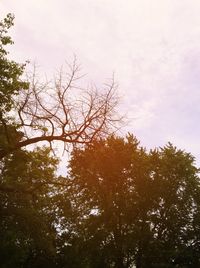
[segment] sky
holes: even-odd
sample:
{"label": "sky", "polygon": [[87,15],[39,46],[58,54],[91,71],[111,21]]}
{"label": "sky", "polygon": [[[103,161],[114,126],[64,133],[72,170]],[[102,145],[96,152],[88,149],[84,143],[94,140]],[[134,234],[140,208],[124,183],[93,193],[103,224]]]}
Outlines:
{"label": "sky", "polygon": [[128,123],[123,129],[121,133],[131,132],[140,140],[142,145],[148,148],[163,146],[169,141],[178,147],[192,153],[196,158],[200,167],[200,126],[199,122],[200,110],[200,0],[194,0],[50,0],[0,0],[0,19],[4,18],[7,13],[15,13],[15,25],[11,32],[15,43],[11,50],[11,57],[20,63],[29,60],[39,65],[41,74],[53,75],[66,61],[70,61],[75,53],[84,71],[87,75],[84,79],[90,82],[96,83],[99,88],[114,73],[119,86],[118,90],[120,97],[120,110],[122,114],[126,114]]}

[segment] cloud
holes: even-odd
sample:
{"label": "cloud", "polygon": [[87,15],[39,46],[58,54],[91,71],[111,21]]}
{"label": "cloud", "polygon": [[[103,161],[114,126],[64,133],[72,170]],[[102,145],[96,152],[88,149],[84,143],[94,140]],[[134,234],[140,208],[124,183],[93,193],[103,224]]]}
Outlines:
{"label": "cloud", "polygon": [[75,53],[84,67],[83,72],[88,74],[88,80],[92,80],[99,85],[115,71],[120,93],[123,97],[122,110],[127,113],[132,120],[125,130],[136,133],[138,137],[147,146],[154,146],[166,143],[169,139],[176,142],[181,148],[186,148],[200,158],[199,153],[200,149],[199,140],[200,130],[199,123],[199,91],[200,51],[199,47],[200,39],[200,0],[184,0],[180,1],[164,0],[129,0],[125,1],[119,0],[82,0],[68,1],[20,0],[16,1],[2,0],[0,6],[3,15],[10,11],[16,14],[16,25],[13,33],[16,44],[12,51],[12,55],[18,60],[29,59],[37,60],[47,73],[52,72]]}

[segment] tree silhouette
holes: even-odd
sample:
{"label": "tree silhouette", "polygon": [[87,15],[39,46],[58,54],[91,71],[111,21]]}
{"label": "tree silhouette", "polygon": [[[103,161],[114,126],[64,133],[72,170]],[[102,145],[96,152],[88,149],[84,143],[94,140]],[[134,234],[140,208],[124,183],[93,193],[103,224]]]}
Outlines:
{"label": "tree silhouette", "polygon": [[72,190],[74,189],[77,207],[82,216],[77,219],[80,232],[80,250],[85,244],[89,249],[85,256],[89,267],[98,267],[98,263],[104,263],[104,267],[131,267],[134,263],[137,267],[198,267],[200,261],[198,253],[199,238],[198,231],[199,225],[198,221],[199,217],[200,199],[198,170],[194,164],[194,159],[190,154],[178,149],[170,144],[162,148],[148,152],[138,144],[137,140],[133,136],[129,136],[125,139],[112,137],[106,140],[99,141],[83,149],[76,149],[70,162]]}
{"label": "tree silhouette", "polygon": [[104,84],[104,90],[98,91],[94,85],[89,88],[83,88],[79,80],[83,77],[80,73],[80,69],[75,57],[72,64],[68,64],[68,68],[65,73],[62,70],[53,82],[41,82],[37,77],[35,68],[31,76],[27,75],[27,82],[23,82],[19,79],[24,70],[24,65],[21,65],[7,59],[8,52],[3,47],[8,44],[12,44],[11,38],[5,35],[10,27],[13,25],[13,16],[9,14],[0,25],[0,63],[1,67],[0,80],[1,105],[0,118],[1,141],[0,148],[0,159],[14,151],[25,146],[43,141],[48,142],[52,150],[52,142],[57,141],[61,141],[64,145],[64,149],[67,149],[68,145],[72,145],[90,143],[94,138],[107,135],[111,129],[116,126],[120,119],[117,115],[115,108],[117,104],[116,89],[116,85],[113,78],[109,84]]}

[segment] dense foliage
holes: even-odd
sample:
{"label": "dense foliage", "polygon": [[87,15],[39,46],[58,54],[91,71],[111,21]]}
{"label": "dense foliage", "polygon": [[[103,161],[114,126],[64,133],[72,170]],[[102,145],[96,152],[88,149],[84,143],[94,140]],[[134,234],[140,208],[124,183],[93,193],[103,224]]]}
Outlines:
{"label": "dense foliage", "polygon": [[[55,253],[55,246],[54,246],[56,235],[55,225],[56,221],[53,209],[52,198],[50,194],[54,194],[54,189],[50,183],[54,180],[57,161],[48,156],[48,149],[38,149],[32,152],[18,151],[9,158],[5,159],[1,166],[0,199],[0,235],[1,239],[0,246],[0,259],[1,267],[41,267],[47,254],[50,256]],[[31,264],[34,262],[40,262],[40,266]]]}
{"label": "dense foliage", "polygon": [[189,154],[169,144],[165,147],[148,152],[140,146],[135,138],[129,135],[126,139],[113,137],[106,140],[97,141],[87,147],[74,150],[69,166],[70,172],[67,178],[57,177],[55,175],[57,160],[49,155],[49,149],[37,149],[31,152],[18,151],[1,163],[0,206],[1,224],[1,259],[2,267],[42,267],[46,265],[53,267],[132,267],[133,263],[137,267],[196,267],[200,265],[199,251],[200,235],[200,189],[198,171],[194,164],[194,158]]}
{"label": "dense foliage", "polygon": [[20,89],[27,88],[28,84],[20,80],[20,77],[23,73],[25,64],[19,64],[14,61],[8,59],[8,51],[6,50],[6,46],[9,45],[13,44],[11,37],[7,35],[9,28],[14,25],[13,24],[14,16],[10,14],[8,14],[6,18],[2,21],[0,23],[0,118],[4,117],[5,112],[9,112],[12,107],[13,101],[13,95],[18,93]]}
{"label": "dense foliage", "polygon": [[[84,254],[87,265],[82,267],[120,267],[130,267],[134,264],[138,267],[196,267],[200,266],[199,237],[199,206],[200,188],[198,171],[194,164],[194,158],[189,154],[169,144],[163,148],[153,150],[149,152],[139,146],[137,141],[133,136],[129,136],[125,139],[112,137],[105,141],[100,141],[82,150],[75,150],[70,163],[72,186],[76,194],[76,201],[79,205],[75,209],[81,212],[81,220],[77,220],[80,230],[80,241],[83,241],[85,250],[89,247],[89,252]],[[82,246],[80,242],[80,251],[82,252]]]}
{"label": "dense foliage", "polygon": [[8,59],[8,51],[6,50],[7,46],[13,44],[12,40],[8,33],[9,28],[13,25],[14,15],[8,14],[6,18],[2,21],[0,21],[0,155],[2,150],[9,151],[22,137],[22,133],[18,131],[18,127],[13,117],[9,113],[13,107],[14,102],[13,102],[15,95],[19,94],[20,90],[28,88],[28,82],[22,81],[21,77],[24,70],[25,64],[19,64],[12,60]]}

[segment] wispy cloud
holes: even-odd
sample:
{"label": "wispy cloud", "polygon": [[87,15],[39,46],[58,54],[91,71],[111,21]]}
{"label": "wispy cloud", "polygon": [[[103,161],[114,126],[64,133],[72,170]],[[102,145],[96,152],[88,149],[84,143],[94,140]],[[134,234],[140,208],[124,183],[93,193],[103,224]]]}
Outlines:
{"label": "wispy cloud", "polygon": [[59,66],[75,52],[84,68],[83,72],[88,73],[88,79],[94,80],[99,85],[115,71],[120,87],[120,93],[123,97],[123,109],[133,120],[126,129],[135,133],[145,146],[164,145],[169,139],[177,145],[190,151],[200,159],[200,145],[199,141],[200,131],[199,120],[200,110],[199,106],[200,96],[199,90],[200,80],[199,72],[200,68],[200,0],[194,0],[166,0],[162,1],[158,0],[102,0],[48,1],[2,0],[0,4],[2,16],[8,12],[13,12],[16,16],[16,25],[13,33],[16,44],[12,53],[18,60],[30,59],[37,60],[47,72],[51,72]]}

